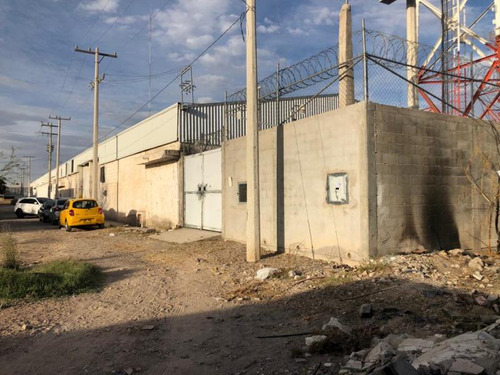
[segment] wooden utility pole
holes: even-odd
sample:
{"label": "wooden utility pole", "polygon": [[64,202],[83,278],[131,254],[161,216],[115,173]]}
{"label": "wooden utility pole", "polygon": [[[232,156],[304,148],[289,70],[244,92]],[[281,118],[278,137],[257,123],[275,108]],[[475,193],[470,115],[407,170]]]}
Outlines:
{"label": "wooden utility pole", "polygon": [[81,50],[76,45],[75,51],[94,55],[95,70],[94,79],[92,85],[94,92],[94,107],[93,130],[93,162],[92,185],[91,194],[94,199],[98,200],[98,169],[99,165],[98,158],[98,114],[99,92],[99,83],[104,79],[104,75],[99,78],[99,64],[104,57],[118,58],[116,52],[113,54],[108,54],[100,52],[97,46],[93,52],[90,47],[88,50]]}
{"label": "wooden utility pole", "polygon": [[255,262],[260,260],[260,205],[259,182],[259,161],[258,118],[258,99],[257,76],[256,5],[256,0],[247,0],[246,46],[247,94],[246,122],[247,126],[246,132],[247,142],[246,152],[247,164],[247,262]]}
{"label": "wooden utility pole", "polygon": [[52,182],[51,178],[52,178],[51,174],[52,170],[52,153],[54,148],[52,140],[52,136],[58,134],[54,133],[52,129],[57,126],[51,123],[45,123],[41,122],[41,126],[43,127],[45,126],[50,128],[50,132],[44,132],[40,133],[49,136],[49,142],[47,146],[48,156],[48,198],[51,198],[52,188]]}
{"label": "wooden utility pole", "polygon": [[67,120],[67,121],[71,120],[71,117],[67,118],[64,118],[60,116],[49,116],[49,119],[57,119],[58,121],[58,133],[57,142],[56,163],[56,179],[55,194],[55,198],[59,198],[59,174],[60,154],[60,150],[61,128],[61,121],[63,120]]}

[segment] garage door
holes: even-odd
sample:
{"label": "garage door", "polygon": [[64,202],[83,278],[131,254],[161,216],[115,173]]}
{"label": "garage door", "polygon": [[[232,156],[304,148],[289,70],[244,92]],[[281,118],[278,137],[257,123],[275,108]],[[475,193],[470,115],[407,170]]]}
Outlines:
{"label": "garage door", "polygon": [[188,227],[216,231],[221,231],[222,227],[222,191],[221,168],[221,149],[206,152],[185,157],[184,164],[184,193],[185,197],[184,202],[184,225]]}

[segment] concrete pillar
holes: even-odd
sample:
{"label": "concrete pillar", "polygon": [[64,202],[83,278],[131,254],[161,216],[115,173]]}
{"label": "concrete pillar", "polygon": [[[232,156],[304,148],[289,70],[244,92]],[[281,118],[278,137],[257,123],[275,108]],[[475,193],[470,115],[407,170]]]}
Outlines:
{"label": "concrete pillar", "polygon": [[354,73],[352,67],[353,50],[352,43],[352,24],[351,7],[346,0],[346,2],[342,7],[340,12],[339,31],[339,76],[341,77],[339,81],[339,107],[341,108],[355,103],[354,96]]}
{"label": "concrete pillar", "polygon": [[[407,80],[415,84],[418,84],[418,69],[409,66],[417,66],[418,62],[418,20],[417,22],[418,13],[416,4],[416,0],[407,0],[407,64],[409,65],[407,69]],[[412,84],[408,82],[408,108],[415,109],[419,109],[418,94],[418,89]]]}

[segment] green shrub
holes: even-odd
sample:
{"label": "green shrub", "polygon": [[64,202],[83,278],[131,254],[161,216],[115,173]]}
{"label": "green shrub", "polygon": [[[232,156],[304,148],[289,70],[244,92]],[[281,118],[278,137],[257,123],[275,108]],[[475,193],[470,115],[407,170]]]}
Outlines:
{"label": "green shrub", "polygon": [[88,263],[84,263],[73,261],[57,261],[40,266],[30,270],[8,269],[0,269],[0,298],[6,299],[55,297],[74,294],[92,290],[98,287],[102,277],[102,273],[97,267]]}

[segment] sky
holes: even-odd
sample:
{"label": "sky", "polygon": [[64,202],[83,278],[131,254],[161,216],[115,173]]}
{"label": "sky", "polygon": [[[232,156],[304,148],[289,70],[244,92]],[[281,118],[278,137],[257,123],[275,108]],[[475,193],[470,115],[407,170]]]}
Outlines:
{"label": "sky", "polygon": [[[100,73],[106,76],[100,86],[99,137],[115,134],[180,100],[180,80],[175,77],[236,21],[235,26],[192,65],[195,102],[223,101],[225,91],[231,94],[245,86],[245,43],[243,37],[246,23],[237,21],[246,8],[243,0],[0,0],[0,151],[7,155],[13,146],[18,157],[32,156],[32,180],[47,172],[47,137],[41,134],[40,122],[54,122],[49,116],[71,117],[71,121],[63,121],[61,137],[61,164],[92,145],[93,93],[89,86],[94,74],[94,56],[73,51],[77,44],[80,49],[96,48],[105,53],[117,53],[117,59],[106,57],[100,62]],[[278,62],[285,67],[315,54],[337,43],[339,11],[345,0],[257,0],[258,71],[260,80],[273,73]],[[359,30],[364,17],[367,28],[405,37],[405,0],[399,0],[388,7],[377,0],[351,0],[354,30]],[[439,20],[423,8],[420,13],[420,40],[433,45],[440,31]],[[468,11],[472,18],[490,4],[490,0],[469,0]],[[487,36],[493,30],[491,13],[475,30]],[[441,0],[428,0],[438,6]],[[13,175],[10,182],[19,181]]]}

